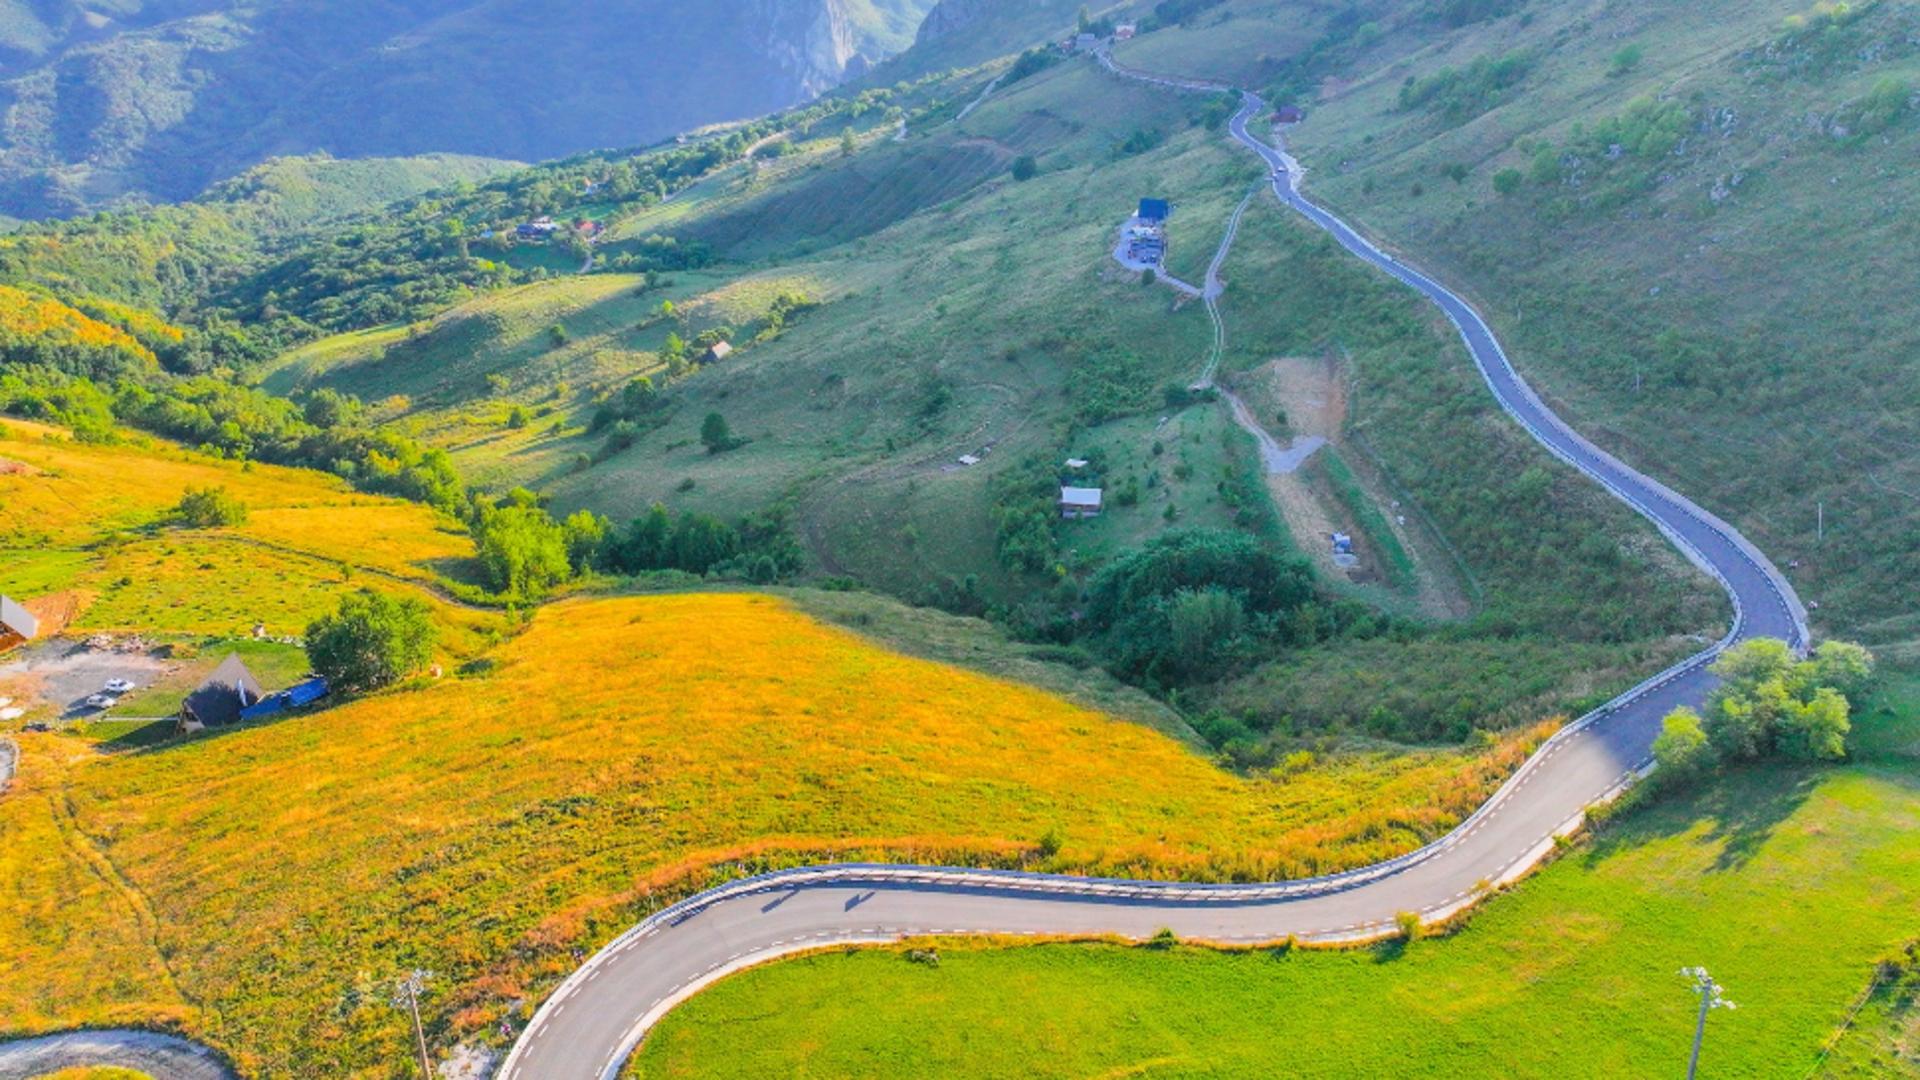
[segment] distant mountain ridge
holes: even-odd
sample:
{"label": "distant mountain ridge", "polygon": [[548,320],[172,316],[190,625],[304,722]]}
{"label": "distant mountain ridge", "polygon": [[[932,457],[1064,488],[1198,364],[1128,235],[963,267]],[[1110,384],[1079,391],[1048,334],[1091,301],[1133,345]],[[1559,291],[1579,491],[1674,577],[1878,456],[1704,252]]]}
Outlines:
{"label": "distant mountain ridge", "polygon": [[447,153],[533,161],[598,147],[646,143],[706,123],[758,115],[812,98],[907,46],[932,0],[611,0],[323,0],[317,4],[282,0],[118,0],[110,4],[49,0],[0,8],[0,153],[0,212],[22,217],[62,216],[129,201],[184,199],[271,156],[326,152],[342,158]]}

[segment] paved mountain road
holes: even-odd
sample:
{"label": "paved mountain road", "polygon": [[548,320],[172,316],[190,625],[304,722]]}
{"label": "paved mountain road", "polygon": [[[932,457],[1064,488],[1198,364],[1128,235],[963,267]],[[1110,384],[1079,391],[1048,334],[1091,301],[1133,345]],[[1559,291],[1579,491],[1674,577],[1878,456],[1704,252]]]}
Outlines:
{"label": "paved mountain road", "polygon": [[[1381,250],[1299,192],[1299,167],[1280,149],[1248,133],[1246,123],[1264,107],[1258,97],[1244,93],[1231,135],[1269,164],[1274,194],[1358,256],[1428,297],[1453,320],[1493,394],[1533,438],[1652,521],[1685,555],[1724,585],[1735,607],[1734,625],[1722,641],[1574,723],[1542,747],[1488,803],[1441,841],[1386,863],[1320,879],[1253,885],[1191,885],[929,867],[833,865],[776,872],[713,889],[650,917],[603,949],[567,979],[538,1011],[502,1068],[503,1080],[560,1080],[614,1076],[649,1027],[690,993],[731,971],[781,955],[832,944],[879,942],[920,934],[1116,934],[1144,938],[1165,927],[1186,938],[1250,943],[1293,935],[1316,940],[1362,939],[1390,932],[1401,911],[1440,919],[1472,903],[1484,887],[1517,877],[1551,850],[1554,836],[1578,826],[1587,806],[1618,793],[1646,764],[1663,715],[1678,705],[1699,703],[1714,682],[1706,667],[1728,643],[1768,635],[1806,646],[1805,614],[1779,572],[1729,525],[1598,449],[1552,414],[1515,371],[1489,328],[1470,305],[1429,277]],[[1102,53],[1099,59],[1117,74],[1182,90],[1225,92],[1223,85],[1127,71]]]}
{"label": "paved mountain road", "polygon": [[[519,1039],[499,1075],[505,1080],[561,1080],[615,1076],[646,1030],[679,1001],[728,972],[784,954],[835,944],[877,943],[922,934],[1116,934],[1141,938],[1168,927],[1185,938],[1250,943],[1293,935],[1312,940],[1359,940],[1391,932],[1401,911],[1441,919],[1473,903],[1484,888],[1519,876],[1551,850],[1554,836],[1578,826],[1587,806],[1616,794],[1645,766],[1662,717],[1673,707],[1700,702],[1714,682],[1706,667],[1729,643],[1754,636],[1780,637],[1803,649],[1807,639],[1804,612],[1780,573],[1729,525],[1597,448],[1553,415],[1514,370],[1490,329],[1465,300],[1377,247],[1299,192],[1300,168],[1280,149],[1248,133],[1246,123],[1264,107],[1253,94],[1244,94],[1229,131],[1270,166],[1273,194],[1361,258],[1423,294],[1449,315],[1496,399],[1542,445],[1651,520],[1683,553],[1722,584],[1734,604],[1734,624],[1722,641],[1578,720],[1546,743],[1489,801],[1447,836],[1413,853],[1373,866],[1316,879],[1249,885],[1202,885],[892,865],[831,865],[776,872],[713,889],[651,916],[589,959],[548,998]],[[0,1080],[24,1074],[28,1064],[71,1062],[68,1052],[132,1064],[148,1052],[164,1056],[139,1063],[162,1080],[225,1077],[217,1060],[188,1044],[140,1033],[74,1033],[0,1045]],[[1118,75],[1188,91],[1227,92],[1222,85],[1128,71],[1102,52],[1099,59]],[[1209,306],[1219,295],[1217,271],[1228,247],[1225,241],[1208,278]],[[1208,382],[1220,351],[1217,336],[1201,384]]]}

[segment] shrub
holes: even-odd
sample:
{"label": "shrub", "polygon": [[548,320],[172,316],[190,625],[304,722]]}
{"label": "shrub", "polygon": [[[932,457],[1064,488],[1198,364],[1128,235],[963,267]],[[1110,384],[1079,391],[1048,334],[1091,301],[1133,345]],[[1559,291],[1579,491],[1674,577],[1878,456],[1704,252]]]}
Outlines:
{"label": "shrub", "polygon": [[1503,196],[1510,196],[1516,194],[1521,188],[1524,181],[1524,175],[1516,168],[1507,168],[1499,171],[1493,176],[1493,186],[1496,192]]}
{"label": "shrub", "polygon": [[1397,932],[1402,939],[1409,942],[1418,940],[1421,935],[1423,927],[1421,916],[1417,912],[1409,911],[1401,911],[1395,915],[1394,920]]}
{"label": "shrub", "polygon": [[1037,844],[1037,851],[1043,858],[1050,859],[1058,855],[1063,847],[1064,839],[1057,826],[1048,829],[1040,838]]}
{"label": "shrub", "polygon": [[188,489],[175,509],[175,518],[182,526],[190,528],[213,528],[243,524],[247,519],[247,509],[239,499],[222,486],[200,489]]}
{"label": "shrub", "polygon": [[1036,159],[1031,155],[1021,155],[1014,160],[1011,167],[1011,173],[1016,181],[1024,182],[1032,179],[1038,175],[1039,169]]}
{"label": "shrub", "polygon": [[1616,51],[1610,56],[1608,75],[1616,77],[1626,74],[1639,66],[1644,56],[1643,47],[1636,43],[1630,43]]}
{"label": "shrub", "polygon": [[700,440],[709,454],[717,454],[733,448],[738,445],[738,441],[732,434],[724,417],[719,412],[710,412],[703,420],[700,432]]}
{"label": "shrub", "polygon": [[331,689],[344,692],[363,692],[386,686],[427,666],[438,635],[425,603],[412,597],[396,597],[365,590],[344,597],[337,611],[310,624],[306,629],[307,653],[314,671],[327,679]]}

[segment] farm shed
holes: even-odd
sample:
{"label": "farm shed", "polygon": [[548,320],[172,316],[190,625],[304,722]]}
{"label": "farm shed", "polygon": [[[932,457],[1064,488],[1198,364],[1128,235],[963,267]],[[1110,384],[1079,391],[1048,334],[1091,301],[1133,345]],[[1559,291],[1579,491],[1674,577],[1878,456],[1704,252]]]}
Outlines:
{"label": "farm shed", "polygon": [[1103,494],[1101,488],[1062,487],[1059,504],[1063,519],[1078,519],[1098,516],[1102,508]]}

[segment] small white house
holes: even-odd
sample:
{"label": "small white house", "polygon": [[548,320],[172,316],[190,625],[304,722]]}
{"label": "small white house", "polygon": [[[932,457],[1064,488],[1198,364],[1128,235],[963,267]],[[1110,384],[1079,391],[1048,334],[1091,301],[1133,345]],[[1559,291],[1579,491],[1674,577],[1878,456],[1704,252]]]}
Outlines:
{"label": "small white house", "polygon": [[1062,487],[1059,503],[1062,519],[1074,520],[1099,516],[1102,510],[1103,498],[1103,490],[1096,488]]}

